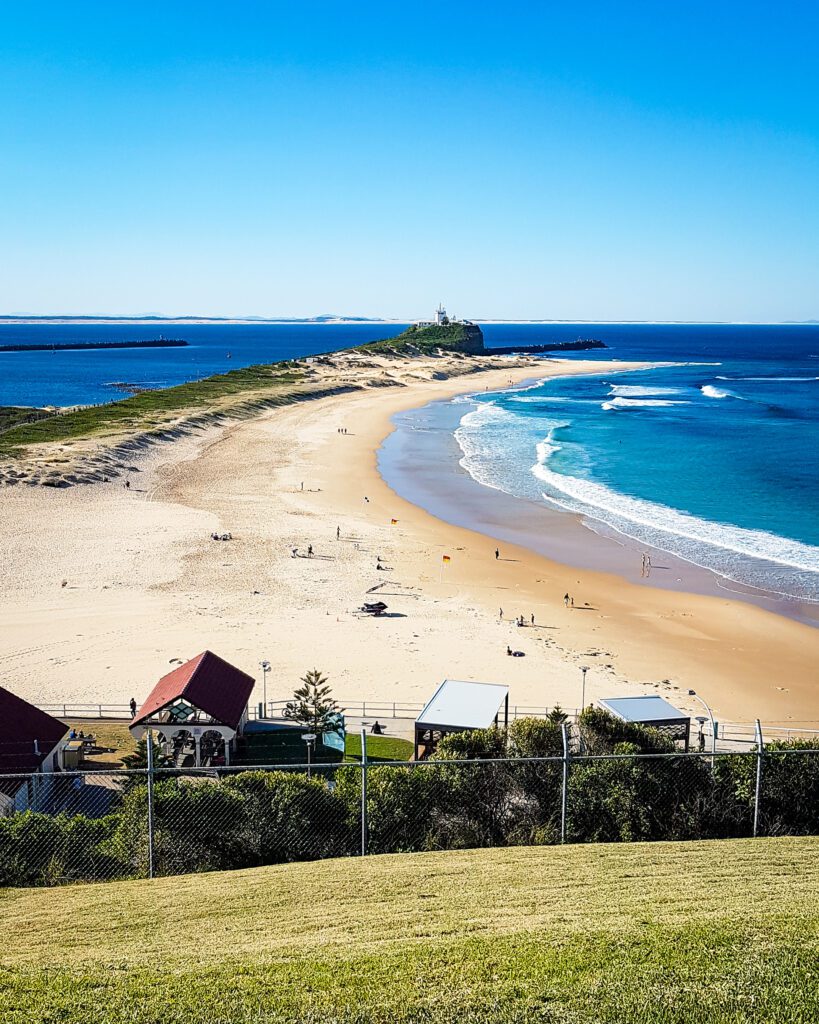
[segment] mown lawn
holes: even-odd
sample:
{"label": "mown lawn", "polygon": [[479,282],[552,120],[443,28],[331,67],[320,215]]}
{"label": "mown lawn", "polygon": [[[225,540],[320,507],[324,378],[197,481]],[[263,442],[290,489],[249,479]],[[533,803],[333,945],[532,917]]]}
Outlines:
{"label": "mown lawn", "polygon": [[125,766],[121,757],[135,752],[136,744],[128,729],[128,722],[116,720],[100,719],[63,719],[68,726],[95,736],[99,753],[86,756],[82,766],[82,770],[122,770]]}
{"label": "mown lawn", "polygon": [[247,871],[43,890],[6,890],[0,894],[0,1017],[5,1024],[63,1021],[189,1024],[430,1022],[688,1024],[692,1022],[813,1022],[819,1018],[819,839],[769,839],[702,843],[533,848],[387,856],[271,867]]}
{"label": "mown lawn", "polygon": [[[408,761],[413,756],[413,745],[409,740],[383,735],[372,735],[368,734],[366,740],[367,754],[369,759],[383,761]],[[345,760],[361,761],[361,741],[360,734],[347,734],[345,742]]]}

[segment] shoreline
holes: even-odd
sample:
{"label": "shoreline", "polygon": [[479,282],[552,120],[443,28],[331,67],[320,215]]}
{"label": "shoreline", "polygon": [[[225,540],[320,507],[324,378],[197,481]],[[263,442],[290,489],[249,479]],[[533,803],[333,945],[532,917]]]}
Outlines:
{"label": "shoreline", "polygon": [[[41,703],[139,700],[179,660],[210,648],[258,679],[253,701],[261,700],[260,660],[269,659],[268,699],[288,697],[307,668],[320,668],[340,698],[424,702],[445,677],[508,682],[512,704],[576,708],[580,700],[580,667],[589,664],[587,700],[619,694],[660,693],[685,710],[700,713],[685,692],[697,688],[721,720],[803,724],[819,719],[814,679],[819,652],[818,631],[748,603],[630,585],[611,573],[572,569],[504,541],[500,560],[486,536],[439,520],[396,494],[378,473],[377,454],[396,414],[484,386],[494,389],[551,375],[604,371],[602,363],[552,359],[447,377],[435,361],[403,363],[400,386],[372,386],[267,410],[251,418],[213,425],[142,454],[128,491],[116,480],[62,490],[20,486],[4,491],[0,512],[6,628],[0,636],[0,659],[13,692]],[[373,621],[355,613],[372,592],[389,604],[390,617]],[[569,589],[578,599],[574,611],[564,608],[562,598]],[[536,626],[515,627],[513,616],[536,617]],[[212,531],[233,533],[230,544],[212,542]],[[310,542],[316,557],[290,557],[293,546],[304,552]],[[506,646],[524,651],[524,658],[508,659]],[[376,571],[377,556],[391,569]],[[611,369],[644,365],[614,362]],[[452,559],[443,572],[442,554]]]}
{"label": "shoreline", "polygon": [[[463,453],[453,433],[463,413],[448,399],[396,415],[394,431],[386,437],[378,453],[379,473],[397,494],[443,521],[481,533],[493,540],[515,543],[569,568],[608,571],[637,586],[699,595],[726,596],[752,604],[819,629],[819,604],[734,580],[716,571],[629,536],[586,514],[561,509],[546,500],[538,502],[477,481],[461,464]],[[647,579],[636,571],[644,551],[652,558],[652,573]],[[552,536],[556,526],[559,540]]]}

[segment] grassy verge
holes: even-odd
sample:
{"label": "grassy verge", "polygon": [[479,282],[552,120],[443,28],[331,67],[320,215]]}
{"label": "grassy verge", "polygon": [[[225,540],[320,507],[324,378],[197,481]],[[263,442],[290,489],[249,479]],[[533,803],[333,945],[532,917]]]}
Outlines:
{"label": "grassy verge", "polygon": [[292,399],[304,377],[303,372],[290,363],[284,362],[267,365],[253,366],[170,388],[144,392],[121,401],[81,409],[13,427],[0,434],[0,455],[13,454],[25,446],[119,432],[158,429],[183,413],[201,411],[217,411],[222,406],[242,399],[265,398],[285,402]]}
{"label": "grassy verge", "polygon": [[0,433],[7,431],[18,426],[47,418],[53,414],[47,410],[34,407],[10,407],[0,406]]}
{"label": "grassy verge", "polygon": [[87,755],[82,765],[82,769],[97,770],[116,770],[124,768],[121,756],[135,752],[136,744],[128,729],[128,722],[111,720],[64,719],[67,725],[78,731],[82,730],[87,735],[94,734],[99,753]]}
{"label": "grassy verge", "polygon": [[806,1022],[819,1019],[819,988],[816,984],[819,925],[819,840],[773,840],[493,850],[364,858],[139,882],[0,893],[0,993],[4,1024],[83,1020],[93,1024],[302,1022],[360,1024],[431,1022],[679,1024],[695,1022]]}
{"label": "grassy verge", "polygon": [[[407,761],[411,759],[413,752],[413,744],[407,740],[389,736],[368,734],[366,741],[368,759],[386,761]],[[359,734],[350,734],[346,736],[345,747],[346,760],[361,761],[361,740]]]}

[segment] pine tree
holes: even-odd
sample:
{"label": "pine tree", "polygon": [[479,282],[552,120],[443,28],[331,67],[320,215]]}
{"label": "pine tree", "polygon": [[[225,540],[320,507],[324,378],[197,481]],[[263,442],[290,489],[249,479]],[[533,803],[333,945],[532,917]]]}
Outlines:
{"label": "pine tree", "polygon": [[303,725],[311,732],[319,736],[327,732],[336,731],[338,727],[338,717],[343,710],[330,695],[331,689],[326,678],[316,668],[307,672],[301,680],[302,685],[295,690],[292,700],[287,703],[283,712],[283,717]]}

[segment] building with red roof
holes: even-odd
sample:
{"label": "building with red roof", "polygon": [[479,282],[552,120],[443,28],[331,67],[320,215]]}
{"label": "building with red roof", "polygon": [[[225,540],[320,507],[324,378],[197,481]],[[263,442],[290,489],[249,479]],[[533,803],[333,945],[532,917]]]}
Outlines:
{"label": "building with red roof", "polygon": [[[67,725],[0,686],[0,814],[30,807],[33,786],[30,776],[41,773],[50,774],[63,768],[62,757],[64,742],[69,732]],[[40,786],[38,791],[42,793],[46,787]]]}
{"label": "building with red roof", "polygon": [[131,733],[139,741],[149,730],[154,733],[165,754],[181,766],[188,765],[226,764],[230,762],[230,752],[247,719],[249,701],[256,682],[253,678],[209,651],[204,652],[162,677],[143,703],[130,726]]}

